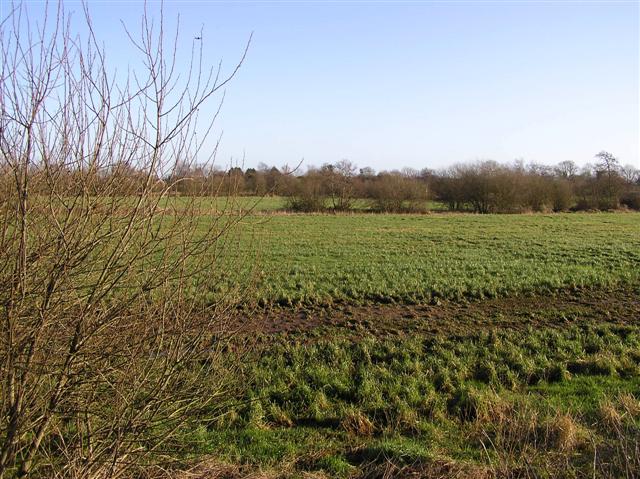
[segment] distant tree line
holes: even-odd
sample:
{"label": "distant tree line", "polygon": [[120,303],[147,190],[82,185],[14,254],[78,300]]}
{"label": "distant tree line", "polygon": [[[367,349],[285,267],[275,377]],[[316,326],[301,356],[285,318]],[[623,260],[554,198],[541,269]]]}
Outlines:
{"label": "distant tree line", "polygon": [[287,197],[286,209],[305,212],[334,211],[346,211],[365,208],[382,212],[420,211],[426,209],[427,200],[442,202],[449,210],[482,213],[493,213],[583,210],[606,210],[624,208],[640,210],[640,170],[631,165],[622,166],[612,154],[603,151],[595,155],[595,162],[582,167],[571,161],[563,161],[554,166],[518,161],[508,164],[486,161],[458,164],[442,170],[404,168],[399,170],[376,172],[371,168],[360,168],[346,160],[307,169],[303,174],[285,167],[280,169],[262,164],[257,168],[242,169],[237,167],[226,171],[203,171],[195,168],[175,173],[184,177],[185,181],[177,183],[177,193],[186,195],[207,193],[253,195],[277,195]]}
{"label": "distant tree line", "polygon": [[621,166],[613,155],[603,151],[596,155],[597,162],[580,168],[571,161],[564,161],[554,166],[535,164],[525,165],[521,162],[505,165],[490,161],[456,165],[431,176],[434,198],[446,203],[451,210],[470,210],[478,213],[544,211],[589,210],[608,210],[623,207],[640,210],[640,171],[631,165]]}
{"label": "distant tree line", "polygon": [[[427,210],[427,200],[439,202],[451,211],[467,211],[479,213],[503,213],[584,210],[608,210],[622,208],[640,210],[640,170],[631,165],[622,166],[612,154],[603,151],[595,155],[595,162],[581,167],[571,161],[563,161],[554,166],[518,161],[504,164],[489,160],[457,164],[442,170],[404,168],[400,170],[376,172],[370,167],[360,168],[346,160],[307,169],[304,173],[286,166],[279,168],[262,164],[255,168],[234,167],[227,170],[207,168],[191,163],[178,163],[172,171],[157,175],[158,188],[171,183],[170,194],[182,196],[255,196],[276,195],[286,197],[285,207],[290,211],[309,212],[331,211],[335,212],[363,209],[381,212],[416,212]],[[96,185],[115,174],[128,180],[119,183],[122,195],[135,194],[146,175],[127,164],[128,171],[96,171]],[[87,172],[60,171],[56,173],[60,181],[66,183],[70,193],[79,183],[75,177],[85,177]],[[38,176],[38,169],[34,168],[33,174]]]}

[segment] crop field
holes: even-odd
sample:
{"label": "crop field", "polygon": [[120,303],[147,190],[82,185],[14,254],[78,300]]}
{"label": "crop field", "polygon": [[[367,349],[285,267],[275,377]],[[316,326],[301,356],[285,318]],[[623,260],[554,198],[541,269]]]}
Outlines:
{"label": "crop field", "polygon": [[243,367],[241,400],[215,420],[201,422],[185,431],[179,447],[198,460],[200,477],[332,477],[343,478],[388,477],[639,477],[640,468],[640,214],[585,213],[541,215],[373,215],[369,214],[248,216],[239,227],[239,256],[256,280],[245,301],[259,306],[239,315],[246,322],[255,346]]}
{"label": "crop field", "polygon": [[549,293],[562,288],[603,287],[637,283],[640,279],[640,214],[596,214],[510,215],[455,215],[443,214],[421,215],[279,215],[258,219],[249,217],[241,227],[241,254],[248,268],[256,265],[255,297],[262,304],[277,304],[287,306],[298,304],[331,304],[335,302],[383,302],[426,303],[446,299],[471,299],[531,293]]}

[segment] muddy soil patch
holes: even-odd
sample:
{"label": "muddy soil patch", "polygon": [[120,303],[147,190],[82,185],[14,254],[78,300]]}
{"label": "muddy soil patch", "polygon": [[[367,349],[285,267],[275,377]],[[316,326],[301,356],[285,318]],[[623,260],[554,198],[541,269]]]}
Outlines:
{"label": "muddy soil patch", "polygon": [[238,314],[235,320],[240,328],[247,332],[260,335],[289,335],[320,336],[328,329],[341,329],[346,336],[358,337],[365,333],[383,336],[413,334],[445,334],[449,336],[466,336],[482,330],[501,328],[524,330],[530,327],[561,327],[580,322],[608,322],[614,324],[640,324],[640,290],[636,287],[624,287],[610,290],[590,289],[574,291],[558,291],[545,295],[533,295],[459,302],[447,301],[426,305],[400,304],[340,304],[329,307],[301,308],[279,308]]}

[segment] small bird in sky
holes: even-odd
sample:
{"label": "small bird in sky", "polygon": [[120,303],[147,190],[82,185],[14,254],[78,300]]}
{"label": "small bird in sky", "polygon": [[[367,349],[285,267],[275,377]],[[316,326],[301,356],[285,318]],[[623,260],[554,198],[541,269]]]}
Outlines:
{"label": "small bird in sky", "polygon": [[197,36],[193,38],[196,40],[202,40],[202,37],[201,36]]}

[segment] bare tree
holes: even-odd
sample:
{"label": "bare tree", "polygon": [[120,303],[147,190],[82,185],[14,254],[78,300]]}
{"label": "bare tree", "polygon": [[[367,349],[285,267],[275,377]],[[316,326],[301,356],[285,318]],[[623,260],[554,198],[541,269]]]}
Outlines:
{"label": "bare tree", "polygon": [[620,174],[623,179],[630,185],[637,184],[640,182],[640,169],[636,168],[635,166],[630,164],[626,164],[620,168]]}
{"label": "bare tree", "polygon": [[345,211],[351,208],[355,195],[353,179],[357,168],[350,160],[344,159],[332,165],[324,165],[321,170],[324,178],[324,188],[330,200],[331,206],[334,211]]}
{"label": "bare tree", "polygon": [[604,180],[605,186],[605,193],[607,200],[605,206],[608,208],[614,208],[618,206],[618,191],[619,181],[616,181],[620,178],[618,174],[619,168],[619,163],[617,158],[612,154],[606,151],[602,151],[595,155],[595,157],[599,162],[596,166],[596,177]]}
{"label": "bare tree", "polygon": [[[215,99],[239,69],[247,49],[229,73],[203,67],[202,40],[193,43],[188,70],[178,75],[177,30],[169,31],[160,5],[157,21],[145,10],[138,35],[125,30],[144,67],[124,79],[109,68],[107,55],[96,38],[88,8],[84,5],[85,37],[75,37],[62,4],[47,10],[44,23],[34,28],[24,4],[12,7],[0,30],[0,371],[0,476],[93,477],[118,477],[139,466],[159,461],[181,424],[204,406],[212,416],[228,394],[230,369],[221,351],[230,334],[228,312],[235,300],[234,288],[224,283],[223,261],[236,219],[224,215],[201,217],[198,200],[168,197],[177,180],[162,181],[201,153],[216,116],[194,135],[200,107]],[[219,290],[214,300],[203,302],[199,290]]]}
{"label": "bare tree", "polygon": [[555,168],[555,171],[558,176],[562,178],[570,179],[577,175],[578,171],[578,167],[573,161],[569,160],[565,160],[557,164]]}

